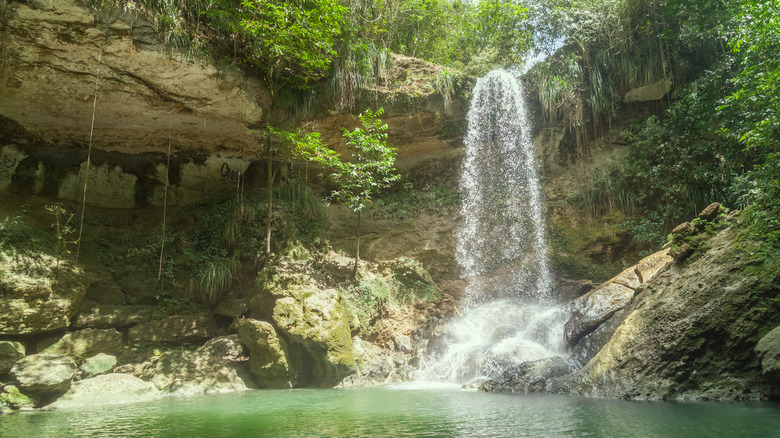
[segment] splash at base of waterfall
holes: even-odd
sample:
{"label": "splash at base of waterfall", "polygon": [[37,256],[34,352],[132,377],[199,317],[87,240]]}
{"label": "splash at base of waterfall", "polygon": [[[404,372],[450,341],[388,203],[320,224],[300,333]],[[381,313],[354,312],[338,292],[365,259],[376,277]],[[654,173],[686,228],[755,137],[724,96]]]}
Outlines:
{"label": "splash at base of waterfall", "polygon": [[531,305],[505,298],[465,309],[461,315],[448,323],[439,342],[444,348],[427,361],[423,361],[417,380],[427,381],[454,382],[462,384],[481,378],[494,378],[508,368],[526,362],[566,354],[563,333],[563,327],[568,316],[567,311],[559,306]]}

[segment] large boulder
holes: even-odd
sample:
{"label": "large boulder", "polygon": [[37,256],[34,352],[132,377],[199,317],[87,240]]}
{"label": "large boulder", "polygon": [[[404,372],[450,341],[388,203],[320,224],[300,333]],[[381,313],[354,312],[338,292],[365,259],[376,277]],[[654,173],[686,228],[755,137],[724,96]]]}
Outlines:
{"label": "large boulder", "polygon": [[128,341],[133,343],[142,342],[201,342],[217,336],[218,330],[216,320],[212,314],[202,313],[190,315],[175,315],[159,321],[155,321],[139,324],[129,329],[128,334]]}
{"label": "large boulder", "polygon": [[283,335],[296,350],[301,351],[301,361],[294,360],[294,364],[301,367],[305,375],[311,376],[311,380],[305,384],[317,386],[333,386],[357,369],[352,344],[350,328],[345,310],[337,291],[333,289],[322,290],[302,285],[293,285],[286,289],[287,296],[276,300],[273,312],[273,321]]}
{"label": "large boulder", "polygon": [[113,369],[118,364],[117,357],[103,353],[100,353],[90,358],[86,359],[80,368],[83,378],[90,378],[107,373]]}
{"label": "large boulder", "polygon": [[249,367],[256,383],[262,388],[289,388],[298,385],[299,381],[298,374],[295,370],[291,369],[288,358],[288,350],[286,341],[278,336],[273,326],[268,322],[249,319],[240,319],[235,324],[240,340],[250,349]]}
{"label": "large boulder", "polygon": [[645,284],[651,280],[662,270],[672,263],[672,259],[667,248],[643,259],[636,265],[626,269],[619,274],[588,293],[574,300],[572,307],[572,315],[565,325],[564,330],[565,341],[571,346],[575,346],[582,338],[595,330],[617,312],[629,304],[638,290]]}
{"label": "large boulder", "polygon": [[122,350],[123,335],[115,329],[85,329],[74,332],[65,334],[61,339],[45,349],[40,353],[51,354],[88,356],[97,353],[116,353]]}
{"label": "large boulder", "polygon": [[780,325],[762,337],[757,344],[754,350],[761,364],[763,374],[779,382],[780,384]]}
{"label": "large boulder", "polygon": [[161,398],[162,394],[153,383],[144,381],[132,375],[112,373],[74,382],[66,394],[47,407],[47,409],[68,408],[87,406],[99,406],[120,404],[149,401]]}
{"label": "large boulder", "polygon": [[80,328],[125,328],[142,323],[150,321],[152,316],[152,307],[148,306],[130,306],[108,305],[95,305],[77,314],[74,326]]}
{"label": "large boulder", "polygon": [[0,341],[0,375],[8,373],[14,364],[19,360],[25,356],[26,352],[24,345],[18,342],[8,341]]}
{"label": "large boulder", "polygon": [[18,383],[18,387],[24,392],[43,396],[65,392],[69,388],[77,370],[76,364],[73,358],[69,356],[53,354],[35,354],[27,356],[16,363],[12,368],[10,374]]}
{"label": "large boulder", "polygon": [[[57,275],[49,274],[42,277],[29,275],[29,270],[19,263],[0,254],[0,262],[7,271],[14,272],[15,275],[0,275],[0,314],[0,335],[36,335],[66,329],[81,307],[87,289],[85,285],[87,282],[80,268],[72,266],[65,262],[61,263]],[[56,261],[43,258],[50,268],[56,265]]]}
{"label": "large boulder", "polygon": [[243,345],[240,341],[238,335],[233,335],[212,339],[196,351],[176,350],[163,353],[157,361],[151,381],[159,390],[168,395],[184,395],[231,392],[247,390],[255,387],[249,374],[245,361],[246,357]]}

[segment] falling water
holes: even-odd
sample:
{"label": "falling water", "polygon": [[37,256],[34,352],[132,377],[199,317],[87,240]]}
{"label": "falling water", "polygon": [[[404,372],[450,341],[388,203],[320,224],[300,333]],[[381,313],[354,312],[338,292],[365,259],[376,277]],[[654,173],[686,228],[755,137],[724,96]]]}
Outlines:
{"label": "falling water", "polygon": [[520,82],[508,72],[497,69],[477,81],[468,115],[468,133],[465,140],[466,153],[460,185],[464,196],[462,207],[463,224],[458,233],[456,258],[468,283],[462,303],[462,314],[447,325],[438,350],[433,351],[424,359],[420,379],[464,383],[474,378],[494,376],[510,366],[524,362],[562,354],[563,313],[552,301],[541,197],[534,158],[531,132]]}

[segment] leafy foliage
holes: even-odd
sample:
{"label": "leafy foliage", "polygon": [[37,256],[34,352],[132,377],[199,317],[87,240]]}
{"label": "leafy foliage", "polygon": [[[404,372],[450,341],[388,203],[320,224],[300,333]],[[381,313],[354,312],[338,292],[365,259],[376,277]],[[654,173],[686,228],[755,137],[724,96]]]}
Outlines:
{"label": "leafy foliage", "polygon": [[332,198],[347,205],[353,213],[361,212],[378,192],[387,188],[401,177],[395,171],[396,149],[386,145],[387,132],[388,126],[378,118],[385,112],[381,108],[375,113],[368,109],[359,116],[363,127],[343,132],[348,146],[353,149],[352,161],[330,159],[327,163],[335,169],[331,177],[338,184],[338,188],[332,192]]}

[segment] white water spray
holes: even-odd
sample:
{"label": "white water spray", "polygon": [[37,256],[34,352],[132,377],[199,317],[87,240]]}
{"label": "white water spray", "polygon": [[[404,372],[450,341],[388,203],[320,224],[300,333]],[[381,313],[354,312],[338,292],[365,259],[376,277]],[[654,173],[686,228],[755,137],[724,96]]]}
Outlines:
{"label": "white water spray", "polygon": [[423,361],[419,379],[464,383],[478,377],[493,377],[510,366],[524,362],[563,354],[563,324],[564,312],[552,303],[550,274],[544,237],[545,233],[540,191],[534,159],[531,131],[520,82],[508,72],[497,69],[477,81],[468,115],[468,133],[465,140],[466,154],[460,186],[464,194],[462,209],[464,223],[458,233],[456,257],[468,282],[462,306],[462,315],[448,324],[438,350],[431,351]]}

